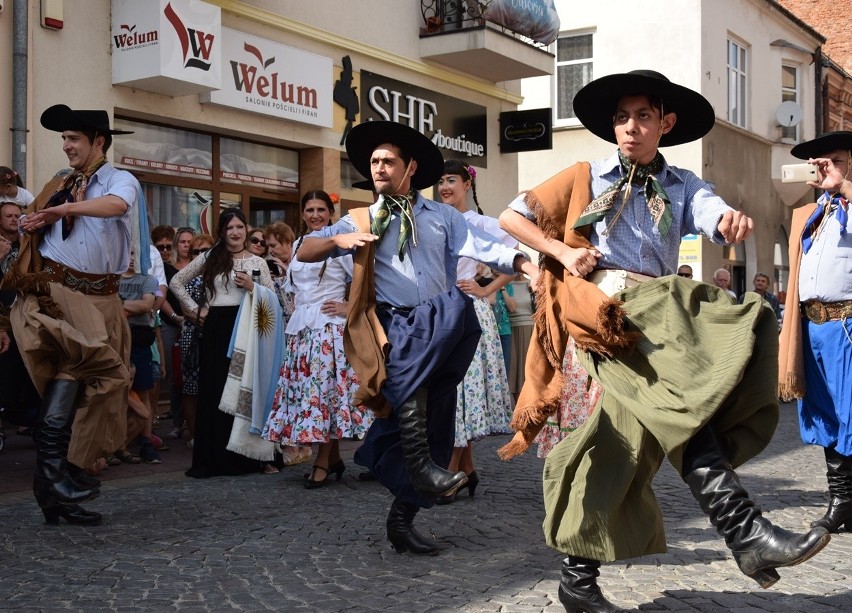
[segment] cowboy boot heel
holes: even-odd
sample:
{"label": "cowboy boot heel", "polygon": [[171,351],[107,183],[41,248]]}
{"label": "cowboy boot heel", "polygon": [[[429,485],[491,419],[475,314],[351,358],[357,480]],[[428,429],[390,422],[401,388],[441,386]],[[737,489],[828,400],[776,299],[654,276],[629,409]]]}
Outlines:
{"label": "cowboy boot heel", "polygon": [[770,587],[780,580],[780,576],[775,568],[758,570],[746,576],[754,580],[759,584],[761,588],[766,589]]}

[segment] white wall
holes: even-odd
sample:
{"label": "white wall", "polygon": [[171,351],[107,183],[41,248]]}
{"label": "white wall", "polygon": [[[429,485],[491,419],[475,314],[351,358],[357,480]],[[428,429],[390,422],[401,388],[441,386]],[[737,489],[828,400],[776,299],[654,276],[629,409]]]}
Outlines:
{"label": "white wall", "polygon": [[[594,78],[641,68],[657,70],[675,82],[700,92],[711,102],[720,123],[726,123],[727,111],[726,42],[729,33],[751,45],[749,127],[759,139],[775,142],[781,137],[774,117],[781,100],[781,59],[792,61],[800,68],[800,104],[804,109],[804,138],[812,138],[814,127],[814,89],[813,66],[809,55],[788,47],[769,46],[772,41],[782,39],[805,49],[814,49],[818,42],[809,34],[783,16],[765,0],[645,0],[641,3],[629,3],[622,0],[599,0],[587,3],[570,0],[556,0],[563,32],[593,32]],[[609,155],[615,148],[579,128],[559,128],[554,131],[553,150],[520,154],[519,183],[521,189],[529,188],[575,161]],[[553,105],[554,76],[526,79],[522,82],[523,108],[536,108]],[[700,143],[662,149],[669,163],[691,169],[701,176],[704,161]]]}

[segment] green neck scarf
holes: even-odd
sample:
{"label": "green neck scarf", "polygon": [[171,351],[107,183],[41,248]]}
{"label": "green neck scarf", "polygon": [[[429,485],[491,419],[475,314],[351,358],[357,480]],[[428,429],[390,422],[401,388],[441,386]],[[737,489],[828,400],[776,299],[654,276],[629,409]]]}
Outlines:
{"label": "green neck scarf", "polygon": [[371,224],[371,232],[382,239],[390,223],[394,209],[398,209],[400,220],[400,228],[398,240],[398,253],[400,260],[404,260],[406,245],[410,239],[415,247],[417,243],[416,229],[412,202],[416,201],[416,192],[412,190],[406,195],[384,195],[378,209],[373,217]]}
{"label": "green neck scarf", "polygon": [[643,185],[649,212],[662,236],[666,237],[672,222],[671,202],[662,185],[655,176],[662,171],[664,164],[663,156],[658,152],[648,165],[633,164],[619,149],[618,153],[622,172],[622,177],[611,185],[585,208],[573,227],[577,228],[594,223],[605,218],[608,211],[612,208],[623,188],[627,186],[621,206],[606,229],[606,233],[618,219],[630,196],[631,184]]}

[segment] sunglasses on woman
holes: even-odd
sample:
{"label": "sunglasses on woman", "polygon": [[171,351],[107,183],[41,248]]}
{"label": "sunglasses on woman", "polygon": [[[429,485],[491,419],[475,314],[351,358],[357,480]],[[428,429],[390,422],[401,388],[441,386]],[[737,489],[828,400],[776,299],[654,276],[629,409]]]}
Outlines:
{"label": "sunglasses on woman", "polygon": [[193,235],[195,235],[196,232],[194,228],[188,227],[181,227],[176,230],[176,236],[181,234],[184,233],[189,233]]}
{"label": "sunglasses on woman", "polygon": [[209,251],[210,250],[209,246],[208,248],[194,249],[191,250],[191,255],[196,256],[200,255]]}
{"label": "sunglasses on woman", "polygon": [[255,245],[259,245],[263,248],[267,248],[267,244],[265,240],[254,237],[252,237],[249,239],[251,243]]}
{"label": "sunglasses on woman", "polygon": [[155,247],[161,252],[169,251],[173,249],[173,244],[171,243],[163,243],[159,244],[155,244]]}

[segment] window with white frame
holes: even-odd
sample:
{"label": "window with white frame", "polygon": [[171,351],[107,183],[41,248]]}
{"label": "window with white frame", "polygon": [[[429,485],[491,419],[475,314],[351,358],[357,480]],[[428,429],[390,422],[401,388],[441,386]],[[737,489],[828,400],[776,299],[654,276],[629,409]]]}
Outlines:
{"label": "window with white frame", "polygon": [[555,125],[575,125],[579,123],[574,113],[573,106],[573,99],[577,91],[592,80],[593,64],[593,36],[590,32],[581,34],[566,34],[559,36],[556,42],[556,81],[554,106],[556,110]]}
{"label": "window with white frame", "polygon": [[[798,67],[784,64],[781,68],[781,102],[790,101],[798,103],[799,76]],[[798,141],[798,125],[791,126],[781,126],[781,139],[796,142]]]}
{"label": "window with white frame", "polygon": [[748,50],[743,44],[728,38],[727,43],[727,66],[728,88],[728,105],[727,120],[734,124],[746,128],[748,120],[747,106],[748,96],[747,90]]}

